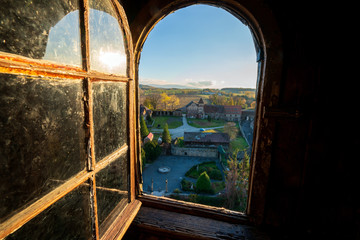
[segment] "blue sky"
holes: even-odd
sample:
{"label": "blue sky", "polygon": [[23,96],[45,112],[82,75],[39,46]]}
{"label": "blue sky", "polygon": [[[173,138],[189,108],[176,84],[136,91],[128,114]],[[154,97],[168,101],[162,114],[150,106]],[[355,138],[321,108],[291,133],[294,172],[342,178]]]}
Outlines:
{"label": "blue sky", "polygon": [[181,9],[167,16],[156,25],[149,35],[144,44],[140,59],[139,74],[140,83],[145,84],[170,84],[185,85],[190,87],[205,88],[244,87],[256,88],[257,66],[255,49],[252,37],[249,28],[232,15],[223,9],[205,5],[196,5]]}

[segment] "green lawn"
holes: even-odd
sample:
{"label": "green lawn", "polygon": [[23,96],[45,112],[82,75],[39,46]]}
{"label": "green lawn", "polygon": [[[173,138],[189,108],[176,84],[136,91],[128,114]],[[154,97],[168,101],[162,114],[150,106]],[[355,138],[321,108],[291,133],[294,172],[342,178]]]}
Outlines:
{"label": "green lawn", "polygon": [[224,126],[226,122],[227,121],[221,120],[216,120],[214,119],[209,122],[207,119],[193,119],[187,118],[188,124],[191,126],[199,128],[204,128],[217,127]]}
{"label": "green lawn", "polygon": [[[164,124],[167,123],[169,129],[173,129],[179,127],[183,125],[182,121],[182,117],[172,116],[154,116],[153,118],[155,121],[153,127],[155,129],[164,129],[162,128],[166,125]],[[157,126],[160,125],[160,127]]]}
{"label": "green lawn", "polygon": [[237,150],[242,151],[249,147],[246,141],[243,137],[239,137],[239,136],[234,139],[230,141],[230,150],[233,151],[236,149],[239,149]]}

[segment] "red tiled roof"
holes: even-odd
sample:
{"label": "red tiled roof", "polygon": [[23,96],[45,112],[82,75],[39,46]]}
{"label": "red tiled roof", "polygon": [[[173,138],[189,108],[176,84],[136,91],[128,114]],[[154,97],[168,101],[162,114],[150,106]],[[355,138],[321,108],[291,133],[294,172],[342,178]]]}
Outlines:
{"label": "red tiled roof", "polygon": [[147,135],[146,139],[147,138],[151,140],[153,139],[153,134],[151,132]]}
{"label": "red tiled roof", "polygon": [[225,105],[224,108],[224,113],[227,114],[241,114],[241,106],[231,106]]}
{"label": "red tiled roof", "polygon": [[205,104],[204,107],[204,112],[207,113],[215,113],[232,114],[241,114],[241,106],[237,106],[223,105],[209,105]]}

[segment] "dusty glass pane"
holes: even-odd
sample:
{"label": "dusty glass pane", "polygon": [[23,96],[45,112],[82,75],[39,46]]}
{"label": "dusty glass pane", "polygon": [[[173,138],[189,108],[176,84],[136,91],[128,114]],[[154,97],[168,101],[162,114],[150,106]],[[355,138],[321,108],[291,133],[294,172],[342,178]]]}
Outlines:
{"label": "dusty glass pane", "polygon": [[35,240],[33,239],[42,240],[65,240],[82,239],[87,240],[92,239],[92,234],[90,212],[90,194],[88,185],[84,184],[68,194],[51,206],[23,226],[15,232],[4,239],[11,240],[19,239],[24,240]]}
{"label": "dusty glass pane", "polygon": [[93,111],[94,127],[95,149],[95,154],[97,161],[99,161],[109,154],[127,143],[128,134],[127,127],[127,92],[126,83],[114,82],[95,82],[93,85]]}
{"label": "dusty glass pane", "polygon": [[0,74],[0,182],[0,209],[0,217],[1,221],[13,214],[15,210],[39,198],[69,178],[85,168],[86,151],[85,143],[85,135],[83,126],[84,118],[82,99],[82,81],[65,79],[53,81],[49,78],[19,76],[6,74]]}
{"label": "dusty glass pane", "polygon": [[57,0],[53,1],[33,0],[15,1],[11,0],[1,1],[0,8],[0,51],[16,54],[31,58],[49,60],[59,63],[78,66],[81,66],[81,53],[80,42],[79,19],[79,5],[78,0]]}
{"label": "dusty glass pane", "polygon": [[106,0],[104,1],[90,0],[90,47],[90,68],[97,71],[122,75],[126,75],[127,59],[124,45],[123,34],[119,24],[115,10],[110,1]]}
{"label": "dusty glass pane", "polygon": [[126,205],[128,201],[128,153],[123,155],[97,174],[96,175],[96,194],[97,198],[98,210],[98,217],[100,229],[100,235],[102,235],[104,230],[108,228],[108,225],[112,223],[114,219]]}

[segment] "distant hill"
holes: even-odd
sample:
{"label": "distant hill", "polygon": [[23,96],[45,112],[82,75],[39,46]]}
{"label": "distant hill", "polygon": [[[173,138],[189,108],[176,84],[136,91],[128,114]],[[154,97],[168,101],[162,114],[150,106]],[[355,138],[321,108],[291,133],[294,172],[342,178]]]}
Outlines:
{"label": "distant hill", "polygon": [[250,91],[255,92],[256,89],[252,88],[222,88],[221,91],[236,93],[240,93]]}
{"label": "distant hill", "polygon": [[152,84],[143,85],[145,84],[139,84],[139,87],[142,89],[160,88],[169,89],[175,88],[178,89],[198,89],[200,88],[185,86],[183,85],[169,84],[164,85]]}
{"label": "distant hill", "polygon": [[147,85],[141,84],[139,84],[139,88],[144,89],[155,89],[155,87]]}

